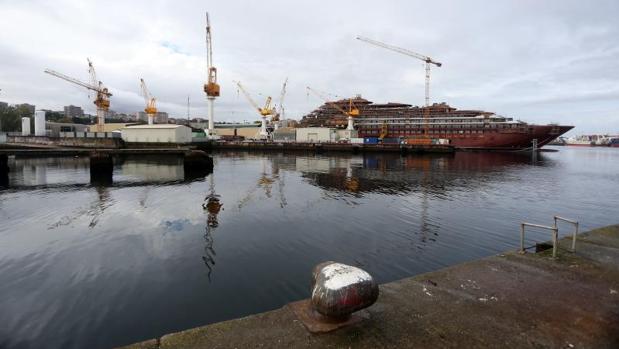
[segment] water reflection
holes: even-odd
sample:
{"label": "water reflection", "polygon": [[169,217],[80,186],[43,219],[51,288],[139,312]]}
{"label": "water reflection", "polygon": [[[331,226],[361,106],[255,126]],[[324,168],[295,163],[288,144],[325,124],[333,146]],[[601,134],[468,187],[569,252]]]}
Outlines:
{"label": "water reflection", "polygon": [[448,155],[416,155],[402,156],[394,154],[368,154],[358,157],[328,158],[299,158],[294,170],[298,171],[313,184],[326,190],[351,194],[360,198],[365,193],[400,194],[411,192],[420,192],[435,195],[444,195],[450,190],[470,190],[496,179],[500,180],[504,170],[511,167],[524,165],[547,166],[550,162],[540,153],[533,162],[531,155],[516,153],[487,153],[482,155],[475,153],[459,153]]}
{"label": "water reflection", "polygon": [[253,200],[255,195],[258,190],[264,191],[264,194],[267,199],[272,199],[273,184],[277,183],[277,189],[278,193],[277,196],[280,208],[283,208],[288,204],[284,193],[285,185],[285,174],[280,172],[281,167],[277,160],[280,157],[277,156],[273,157],[261,157],[260,162],[260,170],[259,175],[256,180],[256,185],[248,190],[239,202],[237,206],[240,211],[245,205]]}
{"label": "water reflection", "polygon": [[[46,188],[56,188],[64,190],[78,189],[89,184],[96,187],[124,187],[175,184],[182,182],[190,182],[203,179],[213,171],[207,170],[199,170],[185,171],[182,158],[175,156],[158,156],[146,155],[138,157],[124,156],[115,157],[114,162],[113,173],[104,173],[100,175],[93,175],[90,170],[90,160],[86,157],[29,158],[15,158],[10,165],[10,172],[0,174],[0,188],[19,190]],[[65,174],[71,172],[70,177]]]}
{"label": "water reflection", "polygon": [[[382,283],[518,247],[518,223],[524,219],[545,224],[554,213],[581,219],[583,230],[616,222],[619,152],[601,149],[568,149],[534,158],[526,155],[487,153],[460,153],[444,156],[401,156],[393,154],[339,155],[231,153],[215,153],[215,175],[189,180],[177,160],[116,159],[112,186],[91,186],[88,159],[17,159],[9,174],[11,187],[0,192],[0,247],[0,280],[0,347],[110,348],[201,325],[280,307],[289,302],[308,297],[307,276],[317,262],[333,259],[365,268]],[[544,236],[531,235],[531,240],[548,239]],[[145,312],[153,321],[142,322]]]}
{"label": "water reflection", "polygon": [[207,213],[207,224],[206,224],[204,237],[205,243],[203,261],[208,270],[207,276],[210,283],[211,280],[211,276],[215,262],[216,253],[214,249],[214,240],[213,235],[216,229],[219,225],[218,216],[223,209],[223,204],[220,199],[220,195],[216,194],[213,174],[211,174],[209,178],[209,191],[202,205],[203,210]]}

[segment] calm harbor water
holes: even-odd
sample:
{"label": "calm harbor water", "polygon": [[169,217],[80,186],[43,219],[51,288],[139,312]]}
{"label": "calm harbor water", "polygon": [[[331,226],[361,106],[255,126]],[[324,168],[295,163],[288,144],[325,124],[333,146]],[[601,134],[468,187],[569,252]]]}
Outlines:
{"label": "calm harbor water", "polygon": [[[311,268],[320,261],[333,260],[363,267],[382,283],[517,248],[521,220],[550,225],[555,214],[580,220],[583,230],[618,223],[619,149],[559,148],[558,152],[537,155],[505,153],[460,153],[440,156],[255,154],[247,153],[215,153],[215,172],[203,178],[185,180],[181,159],[119,159],[115,165],[114,185],[90,186],[88,158],[15,159],[10,162],[9,187],[0,190],[0,348],[106,348],[142,340],[180,330],[277,308],[289,302],[308,297]],[[546,232],[531,232],[528,243],[550,238]]]}

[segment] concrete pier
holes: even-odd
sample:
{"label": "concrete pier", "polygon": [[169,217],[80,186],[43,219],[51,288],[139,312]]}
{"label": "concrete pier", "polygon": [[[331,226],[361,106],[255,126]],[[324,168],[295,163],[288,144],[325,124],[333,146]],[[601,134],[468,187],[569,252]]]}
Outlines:
{"label": "concrete pier", "polygon": [[[132,345],[126,348],[324,348],[554,348],[619,348],[619,225],[594,230],[578,236],[575,254],[568,251],[571,246],[571,238],[560,239],[560,247],[557,259],[552,259],[550,250],[522,255],[514,251],[381,285],[379,300],[368,310],[370,318],[356,325],[326,334],[312,335],[302,326],[288,306],[272,311],[176,333]],[[515,228],[514,241],[519,238]]]}
{"label": "concrete pier", "polygon": [[264,151],[293,152],[312,152],[316,153],[331,152],[362,153],[450,153],[455,152],[455,147],[448,145],[415,145],[393,144],[361,144],[339,143],[303,143],[289,142],[285,143],[269,142],[215,142],[207,145],[213,149],[229,150]]}

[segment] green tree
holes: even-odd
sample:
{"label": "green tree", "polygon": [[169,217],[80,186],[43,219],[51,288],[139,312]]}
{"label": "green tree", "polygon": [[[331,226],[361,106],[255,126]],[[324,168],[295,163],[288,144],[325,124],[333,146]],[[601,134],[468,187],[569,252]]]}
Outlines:
{"label": "green tree", "polygon": [[[3,132],[17,132],[21,131],[21,121],[22,117],[33,117],[32,113],[25,107],[18,107],[10,106],[6,108],[0,109],[0,130]],[[31,130],[33,121],[31,118]]]}

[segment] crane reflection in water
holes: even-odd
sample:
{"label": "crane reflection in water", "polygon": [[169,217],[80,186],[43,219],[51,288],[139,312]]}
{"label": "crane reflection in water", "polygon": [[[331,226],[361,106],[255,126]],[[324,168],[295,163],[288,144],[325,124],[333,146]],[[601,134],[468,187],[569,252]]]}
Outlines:
{"label": "crane reflection in water", "polygon": [[211,174],[209,178],[210,182],[209,187],[209,192],[202,204],[203,209],[207,215],[207,224],[206,224],[204,237],[205,243],[203,261],[208,270],[207,276],[210,283],[213,268],[215,264],[215,259],[216,253],[214,249],[214,243],[213,234],[218,226],[219,226],[218,215],[223,209],[223,204],[220,199],[220,195],[215,193],[214,174]]}

